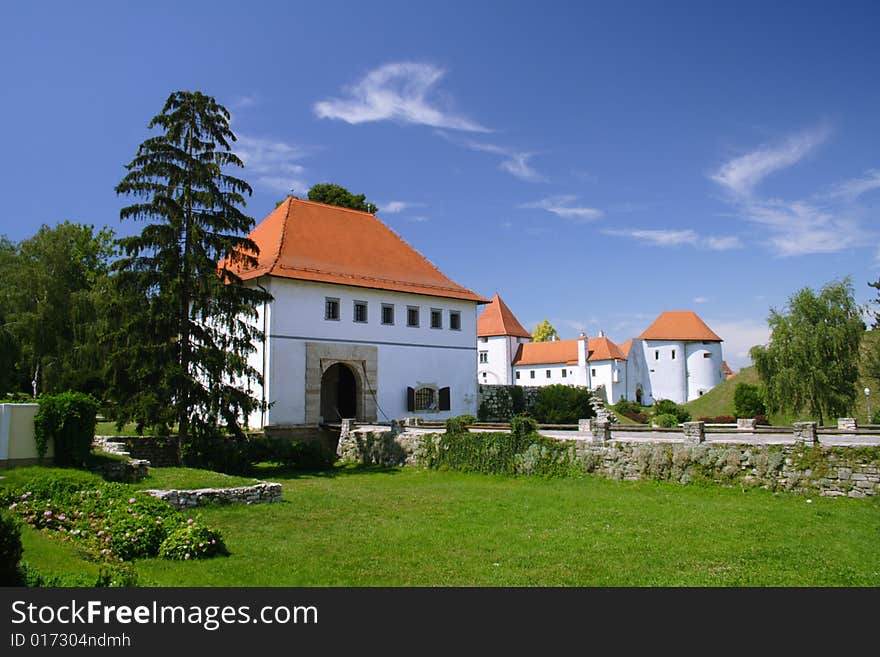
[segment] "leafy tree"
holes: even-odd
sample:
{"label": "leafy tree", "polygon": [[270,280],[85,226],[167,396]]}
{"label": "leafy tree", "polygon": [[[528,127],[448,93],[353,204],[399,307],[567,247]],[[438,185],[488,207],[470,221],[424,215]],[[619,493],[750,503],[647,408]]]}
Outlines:
{"label": "leafy tree", "polygon": [[733,399],[735,414],[736,418],[755,418],[759,415],[766,415],[766,410],[765,405],[762,399],[759,387],[756,385],[745,383],[739,383],[735,387]]}
{"label": "leafy tree", "polygon": [[246,362],[261,334],[255,323],[258,305],[272,298],[262,288],[245,286],[236,271],[256,264],[257,246],[245,236],[255,222],[241,210],[251,186],[227,172],[244,164],[229,148],[235,137],[229,126],[229,112],[213,98],[199,92],[179,91],[170,94],[161,112],[147,126],[163,132],[142,142],[116,192],[136,196],[137,202],[121,210],[121,220],[155,221],[145,226],[139,235],[120,240],[124,255],[115,266],[114,294],[119,320],[107,336],[111,351],[109,373],[116,393],[114,417],[118,423],[133,420],[140,426],[167,426],[176,421],[182,445],[191,436],[215,434],[221,421],[228,427],[238,431],[240,419],[259,407],[259,401],[250,392],[250,382],[260,380],[260,374]]}
{"label": "leafy tree", "polygon": [[825,418],[847,415],[855,403],[860,342],[865,330],[853,293],[851,282],[848,278],[843,281],[830,283],[823,287],[817,296],[811,288],[804,288],[790,297],[783,313],[772,308],[768,322],[771,329],[770,344],[753,347],[750,353],[766,391],[766,403],[770,411],[799,411],[805,409],[822,424]]}
{"label": "leafy tree", "polygon": [[655,400],[652,410],[653,416],[656,418],[663,415],[670,415],[676,418],[677,423],[683,423],[691,420],[691,414],[684,406],[677,404],[673,401],[668,399]]}
{"label": "leafy tree", "polygon": [[309,200],[330,205],[338,206],[375,214],[378,210],[377,206],[367,201],[364,194],[357,195],[353,194],[342,186],[330,183],[323,183],[312,186],[308,193]]}
{"label": "leafy tree", "polygon": [[558,339],[559,337],[555,329],[549,321],[545,319],[537,325],[532,334],[532,340],[535,342],[540,342],[554,340]]}
{"label": "leafy tree", "polygon": [[2,300],[0,342],[9,346],[5,360],[15,359],[13,378],[16,389],[30,389],[33,380],[38,392],[57,392],[69,389],[100,393],[102,388],[101,371],[103,366],[96,332],[97,318],[102,308],[101,290],[105,284],[110,261],[114,254],[113,232],[108,229],[95,230],[93,226],[63,222],[51,228],[45,225],[32,237],[24,240],[10,251],[9,242],[0,247],[4,282],[0,287]]}

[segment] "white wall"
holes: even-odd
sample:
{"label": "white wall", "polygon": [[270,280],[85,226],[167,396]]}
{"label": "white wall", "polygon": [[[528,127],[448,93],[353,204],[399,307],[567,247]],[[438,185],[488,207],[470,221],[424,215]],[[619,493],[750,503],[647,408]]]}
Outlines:
{"label": "white wall", "polygon": [[[378,420],[388,420],[406,416],[406,388],[428,383],[451,388],[451,411],[431,413],[418,412],[419,416],[442,419],[464,413],[475,414],[477,401],[476,352],[476,328],[477,306],[475,302],[345,286],[277,278],[270,278],[264,283],[274,297],[269,314],[266,397],[273,404],[267,415],[266,424],[301,424],[305,422],[305,342],[320,342],[376,346],[378,350]],[[340,320],[324,320],[326,297],[338,298],[340,302]],[[353,322],[355,300],[368,302],[368,318],[366,323]],[[381,306],[384,302],[395,306],[394,325],[381,325]],[[407,326],[407,306],[419,306],[421,324],[416,328]],[[433,307],[442,310],[443,326],[439,329],[430,329],[430,311]],[[449,311],[459,311],[461,320],[460,330],[450,330]],[[262,369],[262,354],[254,354],[254,360]]]}
{"label": "white wall", "polygon": [[653,404],[652,388],[647,365],[645,361],[645,353],[642,345],[642,341],[634,341],[627,356],[625,372],[626,384],[626,398],[631,401],[635,401],[637,388],[641,387],[642,391],[642,404],[647,406]]}
{"label": "white wall", "polygon": [[[687,402],[686,353],[684,341],[648,340],[642,341],[644,357],[647,365],[653,400],[662,399],[669,399],[677,403]],[[655,352],[659,352],[659,359],[655,357]],[[674,350],[676,357],[671,356]]]}
{"label": "white wall", "polygon": [[[621,396],[626,396],[626,373],[627,365],[626,361],[617,361],[611,359],[607,360],[589,361],[588,366],[590,370],[590,385],[591,389],[595,389],[601,385],[604,385],[608,404],[614,404],[618,402]],[[595,377],[592,374],[594,369],[596,373]],[[615,372],[617,372],[617,377],[615,382]]]}
{"label": "white wall", "polygon": [[686,345],[688,386],[687,397],[688,401],[695,399],[709,391],[724,380],[722,369],[722,347],[720,342],[688,342]]}
{"label": "white wall", "polygon": [[[520,342],[527,342],[529,339],[510,336],[489,336],[477,338],[477,346],[478,358],[477,369],[478,383],[492,385],[508,385],[512,383],[511,361],[515,355]],[[479,352],[487,351],[488,363],[479,363]]]}
{"label": "white wall", "polygon": [[[589,385],[587,374],[584,369],[574,364],[555,363],[549,364],[518,366],[513,367],[514,378],[512,383],[520,386],[537,387],[554,384],[585,386]],[[550,369],[551,376],[547,378],[546,373]],[[535,372],[535,378],[531,377],[530,372]],[[563,368],[566,372],[566,377],[562,375]],[[520,379],[515,378],[518,371]]]}

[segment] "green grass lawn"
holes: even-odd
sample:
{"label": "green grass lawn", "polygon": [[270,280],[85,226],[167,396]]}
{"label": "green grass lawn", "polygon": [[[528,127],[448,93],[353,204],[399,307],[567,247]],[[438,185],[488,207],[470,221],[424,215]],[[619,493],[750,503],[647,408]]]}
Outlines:
{"label": "green grass lawn", "polygon": [[813,499],[787,494],[653,482],[615,482],[597,478],[554,480],[498,477],[406,469],[379,471],[338,469],[331,475],[265,477],[284,484],[285,503],[264,505],[206,507],[198,512],[204,521],[222,531],[232,556],[197,562],[171,562],[152,558],[134,563],[142,585],[171,586],[855,586],[880,586],[880,505],[877,500]]}
{"label": "green grass lawn", "polygon": [[158,489],[162,490],[250,486],[260,482],[256,479],[247,477],[239,477],[211,471],[179,467],[164,467],[162,468],[149,468],[149,474],[144,480],[132,486],[138,489]]}

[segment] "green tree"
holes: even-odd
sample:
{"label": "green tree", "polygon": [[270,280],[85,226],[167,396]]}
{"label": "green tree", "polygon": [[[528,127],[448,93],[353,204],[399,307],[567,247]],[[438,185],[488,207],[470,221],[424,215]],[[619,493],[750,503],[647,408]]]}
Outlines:
{"label": "green tree", "polygon": [[746,383],[739,383],[735,386],[733,399],[735,415],[738,418],[756,418],[758,415],[766,415],[766,409],[760,393],[759,386]]}
{"label": "green tree", "polygon": [[259,247],[245,236],[255,222],[241,210],[252,191],[247,183],[227,172],[244,164],[229,148],[236,138],[229,126],[229,112],[213,98],[199,92],[179,91],[170,94],[161,112],[147,126],[163,132],[142,142],[116,192],[136,197],[137,202],[121,210],[121,220],[152,221],[138,235],[119,240],[125,255],[117,262],[113,296],[120,322],[107,334],[111,352],[109,373],[116,394],[114,416],[118,423],[133,420],[140,426],[167,426],[176,420],[182,446],[193,435],[213,435],[221,422],[233,430],[239,430],[240,420],[261,404],[250,392],[252,381],[260,381],[260,375],[246,360],[262,336],[255,320],[258,306],[272,298],[261,287],[245,286],[235,271],[255,265]]}
{"label": "green tree", "polygon": [[[875,388],[880,384],[880,336],[876,332],[870,340],[863,341],[863,354],[862,358],[863,370],[864,375],[873,380],[873,384]],[[872,329],[875,331],[880,331],[880,279],[876,282],[869,282],[868,285],[878,290],[876,299],[874,301],[875,306],[872,310],[870,306],[866,309],[868,313],[873,315]]]}
{"label": "green tree", "polygon": [[767,407],[772,411],[807,411],[822,424],[825,419],[848,414],[854,406],[858,373],[859,349],[865,327],[854,299],[851,282],[848,278],[843,281],[830,283],[823,287],[817,295],[812,289],[804,288],[790,297],[784,313],[772,308],[768,322],[771,330],[770,344],[753,347],[750,353],[765,389]]}
{"label": "green tree", "polygon": [[377,206],[367,201],[364,194],[355,195],[342,186],[330,183],[321,183],[311,187],[308,193],[309,200],[330,205],[338,206],[375,214],[378,210]]}
{"label": "green tree", "polygon": [[96,333],[97,319],[102,307],[101,290],[106,281],[110,261],[114,255],[113,232],[108,229],[95,230],[93,226],[66,222],[51,227],[43,225],[34,236],[19,243],[11,254],[8,243],[0,247],[4,282],[0,287],[0,296],[3,300],[1,342],[8,343],[16,359],[14,376],[16,389],[29,389],[33,381],[38,392],[58,392],[69,389],[100,394],[102,387],[101,372],[103,366]]}
{"label": "green tree", "polygon": [[537,325],[532,334],[532,340],[535,342],[540,342],[560,339],[555,329],[549,321],[545,319]]}

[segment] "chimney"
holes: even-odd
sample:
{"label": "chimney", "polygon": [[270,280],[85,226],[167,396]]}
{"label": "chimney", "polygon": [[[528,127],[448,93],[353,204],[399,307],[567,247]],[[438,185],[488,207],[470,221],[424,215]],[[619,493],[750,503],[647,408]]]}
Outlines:
{"label": "chimney", "polygon": [[585,368],[586,366],[588,355],[588,338],[585,332],[582,332],[579,337],[578,342],[578,363],[579,367]]}
{"label": "chimney", "polygon": [[605,337],[605,333],[604,330],[600,330],[598,336],[598,337],[603,338]]}

